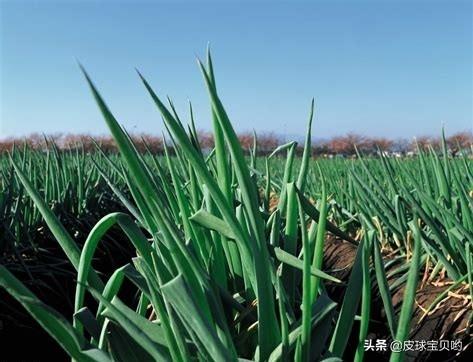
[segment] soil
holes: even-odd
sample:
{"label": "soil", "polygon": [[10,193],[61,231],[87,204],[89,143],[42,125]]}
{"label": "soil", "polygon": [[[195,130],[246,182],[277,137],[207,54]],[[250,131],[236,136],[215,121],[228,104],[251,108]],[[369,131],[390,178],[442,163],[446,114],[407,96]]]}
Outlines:
{"label": "soil", "polygon": [[[1,259],[6,267],[20,280],[43,302],[57,311],[70,321],[73,313],[73,305],[77,274],[73,267],[66,259],[64,253],[46,227],[42,227],[42,231],[35,236],[35,240],[41,240],[42,251],[38,253],[26,252],[25,258],[26,262],[24,266],[13,259],[5,256]],[[0,287],[0,362],[11,361],[68,361],[71,359],[58,344],[26,311],[6,290]],[[113,228],[106,235],[96,251],[96,258],[100,261],[93,264],[106,276],[110,275],[112,271],[128,262],[133,254],[133,249],[120,230]],[[74,224],[63,221],[72,235],[78,235],[77,241],[79,245],[85,241],[86,231],[91,229],[96,220],[86,222],[82,220],[75,220]]]}
{"label": "soil", "polygon": [[[473,352],[472,337],[473,326],[470,318],[471,314],[470,303],[465,295],[453,295],[441,302],[436,309],[424,318],[424,310],[430,306],[437,296],[449,287],[448,282],[443,285],[429,284],[420,285],[416,293],[416,301],[411,322],[412,328],[408,339],[413,341],[462,340],[465,351],[458,356],[456,352],[406,352],[405,361],[472,361]],[[356,254],[356,246],[331,236],[326,242],[324,264],[326,270],[334,270],[332,274],[343,281],[347,282]],[[371,311],[372,324],[369,328],[370,332],[369,339],[383,339],[390,340],[390,335],[384,314],[382,301],[378,295],[373,295],[373,307]],[[396,314],[400,312],[405,288],[401,287],[396,290],[392,296],[393,304]],[[384,353],[366,353],[366,360],[375,360],[380,361],[389,360],[389,352]],[[343,296],[344,287],[333,287],[331,289],[331,296],[340,303]],[[395,277],[388,280],[388,285],[396,280]],[[372,290],[376,293],[377,286]],[[356,345],[356,341],[351,342]]]}

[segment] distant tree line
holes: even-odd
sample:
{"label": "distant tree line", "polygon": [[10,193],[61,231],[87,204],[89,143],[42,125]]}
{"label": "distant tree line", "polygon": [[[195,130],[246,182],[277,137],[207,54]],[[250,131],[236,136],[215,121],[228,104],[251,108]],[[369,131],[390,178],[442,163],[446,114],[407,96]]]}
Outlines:
{"label": "distant tree line", "polygon": [[[411,140],[403,138],[395,139],[380,137],[371,137],[350,133],[345,135],[312,142],[312,151],[314,156],[322,156],[326,157],[341,156],[349,157],[356,154],[355,146],[361,153],[371,155],[376,154],[380,151],[392,155],[403,156],[415,153],[418,146],[422,149],[441,149],[442,137],[430,137],[424,136]],[[85,134],[58,134],[45,137],[39,134],[33,134],[23,138],[7,138],[0,141],[0,154],[12,150],[13,146],[22,147],[26,144],[29,148],[37,150],[44,150],[55,144],[60,150],[75,149],[83,150],[87,153],[96,151],[98,145],[105,153],[112,153],[117,152],[116,144],[110,136],[92,136]],[[163,137],[149,134],[133,134],[131,137],[138,151],[144,153],[148,151],[154,154],[164,153]],[[473,133],[469,131],[457,133],[446,138],[446,144],[450,154],[454,156],[471,149],[473,142]],[[261,155],[268,154],[284,141],[282,137],[274,133],[257,134],[257,152]],[[209,132],[199,131],[197,138],[202,149],[210,151],[214,145],[213,135]],[[247,150],[253,147],[255,135],[249,131],[238,135],[242,147]],[[297,152],[301,155],[304,146],[301,142],[297,148]],[[172,152],[172,143],[167,139],[169,148]]]}
{"label": "distant tree line", "polygon": [[[341,155],[348,156],[356,154],[355,146],[362,154],[375,154],[380,151],[388,154],[392,154],[402,156],[409,154],[416,153],[418,148],[426,150],[431,147],[435,150],[440,150],[442,143],[442,137],[431,137],[425,136],[417,137],[411,140],[404,138],[392,139],[381,137],[369,137],[356,134],[350,133],[346,135],[334,137],[326,141],[319,142],[314,144],[313,151],[316,154],[329,155]],[[469,150],[473,144],[473,132],[463,131],[445,138],[446,146],[449,152],[454,156],[460,152]]]}

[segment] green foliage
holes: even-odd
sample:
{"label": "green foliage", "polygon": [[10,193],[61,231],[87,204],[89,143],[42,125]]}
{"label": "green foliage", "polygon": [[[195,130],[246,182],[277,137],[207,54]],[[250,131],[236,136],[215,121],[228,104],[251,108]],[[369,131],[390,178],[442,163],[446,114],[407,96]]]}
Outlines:
{"label": "green foliage", "polygon": [[[201,147],[191,108],[187,129],[170,100],[166,105],[143,76],[139,76],[164,121],[168,134],[163,156],[139,152],[131,137],[119,124],[83,68],[86,81],[119,149],[120,157],[100,151],[93,158],[78,150],[62,153],[52,144],[45,153],[26,149],[13,151],[9,159],[1,159],[0,209],[9,233],[1,239],[4,254],[26,244],[35,249],[36,241],[22,238],[44,221],[77,273],[74,313],[72,324],[46,306],[4,267],[0,265],[0,285],[16,298],[74,359],[95,361],[164,360],[182,361],[195,360],[235,361],[242,359],[280,361],[338,360],[343,357],[356,325],[358,346],[354,360],[363,361],[363,344],[370,326],[372,292],[380,294],[392,336],[404,341],[408,335],[419,271],[428,258],[459,283],[468,280],[471,284],[473,229],[473,179],[470,160],[451,160],[447,154],[419,151],[418,157],[410,160],[394,160],[382,155],[376,159],[359,156],[358,160],[318,160],[315,166],[310,157],[314,101],[311,105],[307,134],[302,159],[296,158],[296,142],[282,145],[266,158],[258,157],[256,137],[248,159],[245,154],[218,93],[210,53],[206,65],[199,64],[210,98],[215,145],[209,154]],[[325,242],[334,235],[359,247],[340,305],[329,299],[327,283],[342,283],[323,267]],[[112,227],[118,227],[136,254],[127,264],[115,270],[107,281],[93,266],[98,246]],[[68,231],[53,204],[58,203],[78,217],[100,206],[109,193],[104,187],[110,187],[115,205],[118,200],[128,213],[116,212],[103,216],[90,231],[83,245],[78,245]],[[405,297],[399,317],[395,314],[391,297],[394,289],[405,285]],[[137,297],[124,299],[121,294],[125,279],[132,283]],[[387,265],[381,253],[387,248],[399,256]],[[389,273],[400,273],[396,283],[388,285]],[[402,360],[402,355],[393,353],[392,360]],[[277,155],[288,152],[283,160]]]}

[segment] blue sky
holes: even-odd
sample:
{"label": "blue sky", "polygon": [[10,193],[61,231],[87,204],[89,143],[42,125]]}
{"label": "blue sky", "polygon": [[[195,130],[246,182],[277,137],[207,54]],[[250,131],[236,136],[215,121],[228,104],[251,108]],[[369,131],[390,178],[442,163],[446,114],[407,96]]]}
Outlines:
{"label": "blue sky", "polygon": [[170,95],[185,119],[188,99],[193,101],[198,128],[210,129],[209,104],[204,84],[195,61],[196,56],[203,57],[208,41],[212,47],[219,93],[238,131],[274,132],[279,134],[300,135],[304,133],[310,100],[314,96],[317,104],[314,137],[326,137],[352,132],[370,135],[394,137],[422,135],[438,135],[443,124],[448,133],[473,129],[472,6],[470,1],[346,1],[280,2],[214,2],[180,1],[176,2],[72,1],[1,1],[0,108],[0,136],[19,136],[34,132],[82,132],[105,135],[107,130],[76,63],[76,58],[84,65],[119,121],[131,132],[159,133],[163,130],[161,118],[137,77],[133,67],[139,68],[161,96]]}

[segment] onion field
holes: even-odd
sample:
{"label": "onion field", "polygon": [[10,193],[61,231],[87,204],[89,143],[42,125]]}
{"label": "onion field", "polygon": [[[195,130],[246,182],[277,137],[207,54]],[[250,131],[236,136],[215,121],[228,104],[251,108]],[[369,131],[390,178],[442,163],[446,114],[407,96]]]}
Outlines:
{"label": "onion field", "polygon": [[[258,136],[250,149],[243,148],[219,95],[209,53],[205,64],[199,63],[211,109],[215,147],[210,150],[201,147],[192,112],[179,112],[170,101],[165,101],[142,74],[137,76],[167,129],[163,155],[137,149],[127,131],[121,127],[86,71],[82,70],[96,104],[119,150],[118,154],[103,151],[98,143],[93,153],[79,147],[63,151],[46,138],[46,146],[40,151],[18,144],[0,158],[0,333],[5,360],[25,360],[30,352],[38,360],[52,360],[54,356],[79,361],[321,361],[468,361],[473,353],[473,150],[465,148],[458,157],[450,156],[446,142],[437,148],[419,147],[414,157],[369,156],[358,153],[356,159],[327,159],[311,157],[311,141],[318,128],[314,119],[314,101],[309,107],[303,155],[296,154],[296,141],[280,145],[269,156],[258,153]],[[8,343],[25,335],[22,352]],[[51,347],[37,351],[33,339]]]}

